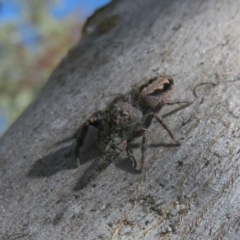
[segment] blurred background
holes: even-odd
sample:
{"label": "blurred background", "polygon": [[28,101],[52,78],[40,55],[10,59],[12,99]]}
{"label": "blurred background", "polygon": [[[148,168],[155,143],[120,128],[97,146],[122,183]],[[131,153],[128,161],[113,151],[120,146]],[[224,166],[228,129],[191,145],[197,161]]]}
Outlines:
{"label": "blurred background", "polygon": [[90,15],[98,8],[108,3],[111,0],[0,0],[0,137],[6,130],[32,101],[48,79],[51,73],[56,66],[66,54],[71,47],[78,42],[81,37],[81,30],[86,19]]}

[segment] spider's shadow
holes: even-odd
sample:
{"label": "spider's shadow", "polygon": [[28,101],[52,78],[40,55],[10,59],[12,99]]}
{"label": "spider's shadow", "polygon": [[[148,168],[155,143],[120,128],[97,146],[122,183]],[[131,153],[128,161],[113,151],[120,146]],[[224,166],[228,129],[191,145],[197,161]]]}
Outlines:
{"label": "spider's shadow", "polygon": [[[30,178],[35,178],[48,177],[53,175],[61,171],[73,169],[85,164],[90,161],[94,160],[90,165],[84,172],[77,182],[74,188],[75,191],[81,190],[83,188],[92,180],[106,168],[110,163],[105,163],[101,161],[101,153],[98,148],[97,143],[97,129],[90,126],[89,130],[83,145],[81,149],[81,158],[79,163],[74,155],[74,149],[75,145],[72,138],[67,138],[57,142],[54,146],[59,149],[37,160],[32,166],[26,175]],[[130,172],[134,172],[134,170],[131,166],[127,159],[124,160],[115,165],[121,169]]]}
{"label": "spider's shadow", "polygon": [[[74,192],[82,189],[90,182],[98,176],[103,170],[107,168],[107,166],[111,163],[102,161],[102,159],[98,157],[98,158],[94,160],[92,164],[88,167],[84,173],[80,178],[74,188]],[[141,173],[140,171],[134,168],[133,169],[132,163],[128,157],[121,158],[121,156],[116,163],[114,163],[115,166],[120,169],[126,172],[133,174],[137,174]],[[176,144],[168,144],[160,143],[158,144],[151,144],[148,146],[153,148],[162,146],[167,147],[176,147]],[[142,145],[138,143],[131,143],[130,146],[131,149],[138,148]]]}
{"label": "spider's shadow", "polygon": [[76,162],[72,161],[72,159],[69,159],[69,154],[71,150],[71,146],[67,146],[62,148],[43,157],[39,159],[32,165],[30,170],[28,172],[27,176],[31,178],[42,177],[48,177],[53,175],[60,171],[65,170],[72,169],[76,167]]}
{"label": "spider's shadow", "polygon": [[[110,165],[110,162],[105,162],[100,158],[98,158],[93,161],[93,162],[85,171],[81,177],[80,177],[75,186],[73,190],[76,191],[78,191],[82,189],[89,183],[94,179],[103,171]],[[127,172],[134,174],[139,173],[139,172],[132,167],[131,163],[128,158],[125,158],[116,164],[113,164],[117,167]]]}
{"label": "spider's shadow", "polygon": [[[79,165],[74,155],[74,146],[72,138],[66,138],[56,143],[55,145],[59,149],[41,158],[36,161],[28,172],[27,176],[32,178],[37,177],[48,177],[55,174],[60,171],[73,169],[78,167]],[[74,188],[75,191],[81,190],[83,188],[93,179],[105,169],[110,163],[101,161],[101,154],[98,148],[97,143],[97,129],[93,127],[89,127],[89,130],[86,138],[84,142],[84,145],[81,149],[82,154],[80,162],[81,165],[86,163],[94,159],[93,163],[87,168],[77,182]],[[127,172],[134,174],[139,173],[137,170],[132,167],[131,161],[127,158],[122,158],[115,166]],[[157,144],[149,144],[148,146],[153,148],[158,147],[175,147],[175,144],[168,144],[161,143]],[[165,117],[170,115],[179,110],[183,108],[181,107],[162,116]],[[139,148],[140,144],[131,143],[130,146],[132,148]]]}
{"label": "spider's shadow", "polygon": [[81,164],[83,164],[94,159],[96,159],[99,155],[99,153],[97,145],[97,141],[96,130],[90,129],[86,139],[86,143],[82,149],[82,155],[80,163],[77,160],[73,154],[74,152],[74,142],[72,138],[67,138],[57,142],[54,146],[59,149],[41,158],[36,161],[28,172],[27,176],[32,178],[37,177],[48,177],[55,174],[60,171],[64,170],[68,170],[76,168]]}

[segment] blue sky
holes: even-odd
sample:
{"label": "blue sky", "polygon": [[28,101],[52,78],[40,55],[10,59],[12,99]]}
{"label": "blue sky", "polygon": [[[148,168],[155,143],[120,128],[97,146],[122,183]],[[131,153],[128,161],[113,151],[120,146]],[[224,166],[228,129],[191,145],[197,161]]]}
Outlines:
{"label": "blue sky", "polygon": [[[59,0],[61,4],[56,4],[49,7],[50,12],[57,18],[61,19],[67,16],[77,9],[79,9],[80,10],[82,14],[84,14],[83,18],[85,18],[91,14],[95,9],[100,7],[108,3],[111,0]],[[15,21],[21,18],[21,7],[16,0],[4,0],[0,1],[0,23]]]}
{"label": "blue sky", "polygon": [[66,16],[77,8],[81,10],[81,13],[85,14],[84,16],[85,18],[91,14],[97,8],[104,5],[110,1],[108,0],[62,0],[62,4],[56,7],[56,5],[52,11],[53,15],[59,18],[65,17]]}
{"label": "blue sky", "polygon": [[12,1],[5,1],[4,0],[0,2],[0,21],[1,23],[5,22],[9,22],[9,21],[13,22],[17,20],[20,16],[21,15],[20,11],[20,7]]}

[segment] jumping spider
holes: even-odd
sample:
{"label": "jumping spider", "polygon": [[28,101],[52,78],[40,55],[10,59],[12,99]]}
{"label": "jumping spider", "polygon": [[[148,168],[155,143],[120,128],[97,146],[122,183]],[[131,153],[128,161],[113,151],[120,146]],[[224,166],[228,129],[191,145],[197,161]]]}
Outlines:
{"label": "jumping spider", "polygon": [[76,139],[75,154],[79,160],[79,149],[83,144],[88,130],[88,126],[91,125],[98,129],[98,144],[102,154],[102,160],[109,163],[112,162],[125,150],[132,163],[135,170],[137,165],[129,144],[134,139],[138,137],[142,137],[142,144],[141,149],[142,155],[139,170],[137,171],[142,171],[146,154],[148,135],[148,129],[154,117],[168,133],[174,142],[178,145],[180,145],[168,127],[163,121],[161,117],[157,114],[164,105],[170,105],[182,103],[189,103],[189,101],[181,100],[169,100],[173,92],[174,84],[173,78],[169,76],[160,76],[152,78],[143,84],[137,84],[132,87],[131,91],[116,98],[107,106],[105,110],[96,112],[82,124],[76,132],[74,138]]}

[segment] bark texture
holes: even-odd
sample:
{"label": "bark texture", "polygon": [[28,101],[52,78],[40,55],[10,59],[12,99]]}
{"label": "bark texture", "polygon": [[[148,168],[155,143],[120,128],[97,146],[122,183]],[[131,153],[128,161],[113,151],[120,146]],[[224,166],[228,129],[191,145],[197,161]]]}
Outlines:
{"label": "bark texture", "polygon": [[[0,204],[1,239],[82,239],[86,240],[107,239],[111,240],[162,239],[239,239],[240,231],[240,143],[240,96],[240,36],[240,1],[197,0],[144,0],[123,0],[114,2],[99,11],[86,23],[84,37],[69,53],[53,73],[48,82],[37,98],[0,140],[0,169],[1,173]],[[154,76],[158,73],[174,76],[176,87],[174,99],[179,98],[194,100],[193,104],[171,114],[173,107],[167,107],[160,113],[182,145],[178,147],[163,146],[172,141],[156,121],[151,127],[145,166],[143,174],[133,174],[124,167],[111,164],[84,188],[79,190],[79,185],[98,155],[95,150],[96,132],[93,128],[89,134],[82,161],[83,165],[78,166],[71,155],[72,142],[63,140],[72,135],[82,122],[94,112],[105,107],[115,94],[127,92],[135,82]],[[140,159],[139,146],[133,149],[136,158]]]}

